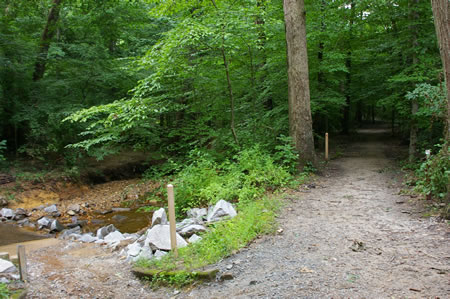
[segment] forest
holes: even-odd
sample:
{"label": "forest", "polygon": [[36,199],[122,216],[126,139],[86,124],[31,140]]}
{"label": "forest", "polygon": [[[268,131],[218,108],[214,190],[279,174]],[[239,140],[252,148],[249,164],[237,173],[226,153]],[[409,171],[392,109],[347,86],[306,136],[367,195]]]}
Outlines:
{"label": "forest", "polygon": [[[363,124],[382,121],[389,124],[393,134],[409,146],[409,161],[405,162],[410,169],[416,170],[416,184],[423,193],[439,200],[446,200],[449,174],[448,127],[448,72],[443,72],[443,62],[448,56],[448,11],[439,25],[429,0],[335,0],[305,1],[304,11],[293,1],[286,1],[284,11],[282,1],[260,0],[200,0],[178,1],[136,0],[34,0],[26,1],[4,0],[0,4],[0,157],[3,167],[11,168],[20,161],[48,169],[60,168],[69,178],[79,176],[88,157],[100,160],[111,155],[133,151],[145,153],[148,163],[163,161],[145,173],[151,178],[176,173],[192,164],[223,165],[253,154],[263,155],[293,174],[300,167],[314,168],[316,164],[314,149],[322,149],[324,132],[350,134]],[[288,67],[299,65],[293,54],[297,46],[289,43],[290,38],[303,40],[306,51],[300,51],[304,59],[299,71],[307,78],[300,87],[290,82]],[[289,24],[297,26],[302,16],[306,16],[306,34],[290,33]],[[289,97],[298,92],[303,93],[304,106],[295,106]],[[436,27],[445,46],[440,52]],[[293,111],[306,112],[294,120]],[[425,159],[425,150],[431,150],[430,159]]]}
{"label": "forest", "polygon": [[450,200],[450,1],[444,0],[10,0],[0,1],[0,299],[26,294],[32,298],[95,297],[102,298],[234,298],[253,297],[288,298],[375,298],[448,297]]}

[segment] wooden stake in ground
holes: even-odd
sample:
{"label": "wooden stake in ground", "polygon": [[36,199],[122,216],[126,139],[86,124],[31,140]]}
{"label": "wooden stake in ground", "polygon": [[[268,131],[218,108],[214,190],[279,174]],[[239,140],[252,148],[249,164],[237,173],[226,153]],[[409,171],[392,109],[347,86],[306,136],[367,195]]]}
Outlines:
{"label": "wooden stake in ground", "polygon": [[327,161],[329,160],[328,153],[328,133],[326,133],[325,136],[325,160]]}
{"label": "wooden stake in ground", "polygon": [[176,240],[176,224],[175,211],[174,196],[174,192],[173,185],[169,184],[167,185],[168,199],[169,220],[170,224],[170,232],[171,248],[176,258],[178,255]]}
{"label": "wooden stake in ground", "polygon": [[17,252],[19,263],[19,265],[20,279],[25,282],[27,281],[27,268],[25,250],[25,246],[23,245],[18,245],[17,248]]}

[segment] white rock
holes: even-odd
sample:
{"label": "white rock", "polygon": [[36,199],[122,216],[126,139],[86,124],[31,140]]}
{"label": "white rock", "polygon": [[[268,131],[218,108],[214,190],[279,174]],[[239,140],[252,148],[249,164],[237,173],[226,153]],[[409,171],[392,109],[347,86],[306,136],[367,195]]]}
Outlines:
{"label": "white rock", "polygon": [[40,218],[37,222],[38,226],[39,224],[39,229],[46,228],[50,226],[52,221],[52,220],[46,217],[44,217]]}
{"label": "white rock", "polygon": [[96,235],[98,239],[103,239],[109,234],[117,230],[114,226],[115,225],[111,224],[107,226],[105,226],[103,227],[98,229]]}
{"label": "white rock", "polygon": [[[149,246],[152,248],[163,250],[171,250],[170,229],[169,225],[156,225],[147,231],[147,237],[145,241],[145,246]],[[177,248],[181,248],[187,246],[187,242],[178,234],[176,235]]]}
{"label": "white rock", "polygon": [[72,204],[68,206],[67,210],[69,211],[73,211],[75,213],[79,213],[81,208],[79,204]]}
{"label": "white rock", "polygon": [[184,237],[193,235],[195,233],[205,232],[207,228],[202,225],[194,224],[192,225],[190,225],[184,228],[179,232],[180,234],[180,235],[184,236]]}
{"label": "white rock", "polygon": [[138,256],[142,249],[142,247],[136,242],[131,244],[126,247],[128,256],[130,256],[134,257]]}
{"label": "white rock", "polygon": [[154,256],[153,255],[151,248],[147,246],[144,246],[141,251],[137,258],[139,259],[142,258],[146,259],[150,259]]}
{"label": "white rock", "polygon": [[154,257],[159,260],[160,259],[168,253],[160,250],[158,250],[154,253]]}
{"label": "white rock", "polygon": [[2,208],[0,211],[1,216],[5,218],[14,218],[15,214],[15,212],[11,209],[6,208]]}
{"label": "white rock", "polygon": [[71,234],[81,234],[81,229],[78,225],[77,227],[71,229],[67,229],[61,232],[63,233],[59,236],[60,239],[64,239],[68,238]]}
{"label": "white rock", "polygon": [[194,243],[199,241],[202,240],[202,237],[199,236],[195,234],[194,234],[188,239],[189,243]]}
{"label": "white rock", "polygon": [[197,220],[195,219],[187,218],[182,221],[176,224],[176,228],[177,232],[179,232],[183,230],[185,228],[191,225],[198,224],[199,224]]}
{"label": "white rock", "polygon": [[113,243],[117,243],[125,239],[123,235],[120,231],[114,231],[110,233],[105,237],[104,236],[104,241],[107,243],[111,244]]}
{"label": "white rock", "polygon": [[53,220],[51,223],[50,227],[50,231],[53,232],[58,232],[63,231],[65,227],[57,220]]}
{"label": "white rock", "polygon": [[82,242],[89,243],[95,242],[99,239],[89,234],[83,234],[78,240]]}
{"label": "white rock", "polygon": [[192,208],[194,209],[190,209],[187,213],[187,215],[189,218],[193,218],[198,220],[202,220],[203,218],[203,217],[207,216],[207,209],[205,208]]}
{"label": "white rock", "polygon": [[154,212],[152,218],[152,227],[159,224],[165,225],[168,224],[167,217],[166,213],[164,208],[160,208],[160,209]]}
{"label": "white rock", "polygon": [[55,213],[59,211],[58,210],[55,204],[49,206],[45,208],[44,207],[44,212],[48,213],[49,214]]}
{"label": "white rock", "polygon": [[17,270],[17,269],[12,262],[2,259],[0,259],[0,273],[9,273],[16,272]]}
{"label": "white rock", "polygon": [[227,216],[231,217],[231,218],[236,216],[237,214],[231,203],[228,202],[224,200],[219,200],[213,208],[209,210],[207,217],[207,222],[212,222],[220,220],[220,218]]}

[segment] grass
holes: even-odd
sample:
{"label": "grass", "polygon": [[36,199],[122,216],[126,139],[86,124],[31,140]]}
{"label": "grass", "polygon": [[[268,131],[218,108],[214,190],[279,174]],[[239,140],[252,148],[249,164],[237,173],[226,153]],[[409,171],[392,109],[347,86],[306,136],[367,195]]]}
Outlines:
{"label": "grass", "polygon": [[0,299],[8,299],[10,296],[10,292],[6,284],[4,283],[0,283]]}
{"label": "grass", "polygon": [[190,271],[204,267],[208,265],[216,263],[222,259],[234,253],[247,245],[259,235],[271,233],[275,232],[277,227],[276,214],[281,205],[281,201],[276,198],[265,197],[256,201],[248,202],[240,206],[238,215],[232,219],[214,224],[211,231],[203,235],[203,239],[184,248],[179,249],[179,254],[178,258],[171,254],[166,255],[160,260],[148,260],[142,259],[136,262],[136,266],[142,268],[156,269],[165,272],[176,270],[184,270],[187,272],[182,272],[174,276],[161,274],[152,279],[152,284],[166,284],[180,286],[192,283],[195,279],[195,274]]}

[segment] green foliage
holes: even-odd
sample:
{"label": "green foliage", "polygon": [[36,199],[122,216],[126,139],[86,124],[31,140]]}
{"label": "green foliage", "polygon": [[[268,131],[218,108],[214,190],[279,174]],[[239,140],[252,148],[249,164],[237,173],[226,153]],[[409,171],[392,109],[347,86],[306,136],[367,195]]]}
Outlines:
{"label": "green foliage", "polygon": [[[176,205],[180,210],[185,211],[190,208],[211,205],[222,199],[233,202],[238,202],[243,203],[257,199],[268,189],[273,190],[278,187],[283,186],[288,182],[291,177],[288,170],[276,164],[270,155],[266,153],[257,145],[251,148],[242,150],[230,160],[227,160],[218,165],[209,155],[199,154],[191,164],[182,169],[178,174],[174,182],[177,187],[176,201]],[[283,155],[288,154],[284,151]]]}
{"label": "green foliage", "polygon": [[1,142],[0,140],[0,163],[6,159],[4,155],[4,153],[6,150],[7,149],[6,144],[6,140],[2,140]]}
{"label": "green foliage", "polygon": [[0,283],[0,299],[6,299],[10,298],[11,293],[8,288],[6,284],[4,283]]}
{"label": "green foliage", "polygon": [[[262,198],[264,199],[248,202],[241,206],[238,215],[231,220],[218,223],[214,225],[212,231],[202,235],[203,239],[184,248],[179,249],[179,257],[175,258],[171,253],[165,256],[160,260],[139,260],[136,265],[140,267],[146,267],[154,269],[169,270],[173,270],[181,267],[187,270],[196,269],[217,262],[223,258],[230,255],[235,251],[245,246],[257,236],[260,235],[274,232],[277,226],[275,216],[280,204],[279,200],[272,198]],[[166,282],[173,283],[173,279],[158,277]],[[185,277],[180,277],[177,279],[186,282]]]}
{"label": "green foliage", "polygon": [[435,155],[431,155],[429,159],[422,163],[416,171],[417,180],[415,189],[442,202],[448,201],[448,190],[450,179],[450,146],[445,146]]}

